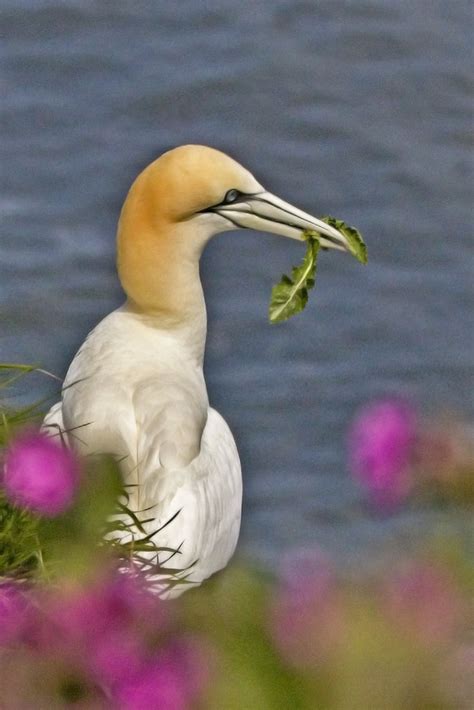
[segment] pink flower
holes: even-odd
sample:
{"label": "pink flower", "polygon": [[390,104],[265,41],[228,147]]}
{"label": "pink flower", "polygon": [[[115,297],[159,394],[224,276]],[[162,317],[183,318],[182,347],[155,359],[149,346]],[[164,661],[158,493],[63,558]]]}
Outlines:
{"label": "pink flower", "polygon": [[396,627],[412,639],[430,648],[453,640],[458,632],[462,629],[465,609],[465,602],[460,591],[448,570],[433,564],[424,563],[417,565],[413,564],[407,569],[394,575],[386,583],[384,594],[384,606],[388,616]]}
{"label": "pink flower", "polygon": [[292,665],[303,668],[315,667],[327,660],[341,640],[343,633],[343,621],[340,596],[335,576],[325,556],[317,550],[303,550],[293,554],[285,560],[282,569],[280,586],[272,606],[272,636],[283,657]]}
{"label": "pink flower", "polygon": [[42,604],[43,613],[29,644],[42,657],[59,658],[92,684],[114,699],[114,707],[135,710],[154,707],[172,710],[187,708],[192,700],[201,693],[208,676],[208,659],[202,644],[193,638],[184,637],[171,641],[173,610],[171,602],[164,602],[151,592],[142,574],[124,574],[116,570],[86,587],[66,587],[45,597]]}
{"label": "pink flower", "polygon": [[180,639],[173,642],[168,646],[155,654],[137,675],[119,686],[115,697],[120,710],[146,710],[157,707],[161,710],[187,710],[202,692],[208,681],[208,668],[206,662],[206,650],[197,641],[189,639]]}
{"label": "pink flower", "polygon": [[411,490],[411,465],[414,457],[417,434],[417,417],[414,408],[407,402],[400,399],[386,399],[368,405],[359,412],[354,421],[348,436],[349,466],[354,476],[365,488],[373,505],[382,510],[392,509],[405,500]]}
{"label": "pink flower", "polygon": [[78,461],[72,452],[54,440],[41,433],[33,432],[26,432],[17,437],[6,452],[2,484],[8,497],[14,504],[24,507],[47,517],[54,517],[66,511],[71,505],[78,485],[79,471]]}
{"label": "pink flower", "polygon": [[21,640],[29,619],[30,606],[27,597],[17,584],[13,582],[9,582],[0,584],[0,647]]}
{"label": "pink flower", "polygon": [[187,696],[181,672],[165,658],[156,658],[154,663],[149,663],[143,672],[121,686],[116,696],[117,703],[120,710],[147,710],[154,707],[158,707],[162,710],[185,710],[187,706]]}
{"label": "pink flower", "polygon": [[87,587],[65,589],[46,600],[44,606],[49,622],[37,631],[36,644],[37,649],[53,650],[59,646],[67,654],[76,658],[77,662],[101,685],[112,688],[115,684],[133,676],[140,671],[149,654],[149,650],[169,626],[170,613],[168,607],[146,587],[145,579],[116,571]]}

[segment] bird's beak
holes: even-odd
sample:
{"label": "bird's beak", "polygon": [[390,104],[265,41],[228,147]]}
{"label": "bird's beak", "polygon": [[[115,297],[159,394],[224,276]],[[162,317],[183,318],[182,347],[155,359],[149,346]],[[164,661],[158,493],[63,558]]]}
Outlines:
{"label": "bird's beak", "polygon": [[239,228],[249,228],[281,235],[300,240],[304,239],[303,230],[315,230],[320,236],[319,240],[322,247],[342,250],[350,252],[351,250],[346,237],[335,228],[297,208],[268,192],[264,191],[251,195],[243,195],[233,203],[216,205],[213,210]]}

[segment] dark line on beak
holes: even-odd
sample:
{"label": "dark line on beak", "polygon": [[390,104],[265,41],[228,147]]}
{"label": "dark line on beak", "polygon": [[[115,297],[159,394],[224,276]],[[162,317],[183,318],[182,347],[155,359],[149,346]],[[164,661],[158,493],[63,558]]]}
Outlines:
{"label": "dark line on beak", "polygon": [[[268,205],[284,212],[294,217],[295,216],[291,211],[273,203],[266,199],[258,197],[253,197],[252,200],[262,202]],[[339,247],[344,245],[333,236],[321,233],[318,228],[314,226],[314,230],[324,239],[334,244]],[[302,228],[290,223],[284,222],[270,218],[264,217],[257,214],[260,218],[267,219],[273,221],[304,231],[304,229],[312,229],[310,228]]]}
{"label": "dark line on beak", "polygon": [[247,227],[244,226],[239,224],[223,213],[216,209],[208,209],[204,211],[207,212],[213,212],[221,216],[228,221],[234,226],[239,229],[243,229]]}
{"label": "dark line on beak", "polygon": [[[298,230],[302,232],[306,229],[292,223],[261,215],[253,211],[240,211],[241,214],[247,214],[275,224],[280,224]],[[337,239],[329,235],[323,234],[316,228],[313,230],[318,233],[320,237],[334,244],[339,247],[344,246]],[[226,210],[220,211],[217,209],[213,210],[209,210],[218,214],[226,219],[233,224],[233,225],[243,229],[248,227],[239,224],[225,214]],[[265,200],[259,200],[279,209],[280,208]],[[291,215],[292,213],[287,210],[281,210]],[[257,227],[253,228],[258,231]]]}

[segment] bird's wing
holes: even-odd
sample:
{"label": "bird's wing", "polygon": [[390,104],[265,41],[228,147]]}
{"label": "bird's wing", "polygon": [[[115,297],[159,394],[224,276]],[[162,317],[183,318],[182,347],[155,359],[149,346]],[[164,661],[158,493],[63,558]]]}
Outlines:
{"label": "bird's wing", "polygon": [[201,391],[184,380],[169,378],[161,381],[151,380],[142,382],[136,389],[133,395],[133,406],[136,420],[137,442],[136,460],[138,482],[143,483],[151,476],[156,476],[161,471],[181,470],[187,467],[200,453],[202,436],[207,420],[208,405],[207,398]]}
{"label": "bird's wing", "polygon": [[[239,535],[242,495],[242,482],[239,458],[233,437],[223,418],[213,409],[209,408],[207,421],[203,433],[199,455],[185,468],[164,475],[150,476],[141,487],[141,507],[136,510],[142,520],[144,529],[154,543],[164,549],[157,556],[155,552],[144,552],[139,554],[139,561],[159,562],[165,567],[172,567],[183,571],[177,575],[198,584],[227,564],[234,551]],[[169,586],[169,578],[158,575],[152,580],[160,589],[160,580],[164,583],[163,590]],[[176,596],[189,587],[178,585],[163,596]],[[163,495],[163,488],[168,488],[169,496]],[[172,488],[171,481],[177,484]],[[179,551],[173,554],[169,550]],[[147,514],[142,514],[145,507]]]}

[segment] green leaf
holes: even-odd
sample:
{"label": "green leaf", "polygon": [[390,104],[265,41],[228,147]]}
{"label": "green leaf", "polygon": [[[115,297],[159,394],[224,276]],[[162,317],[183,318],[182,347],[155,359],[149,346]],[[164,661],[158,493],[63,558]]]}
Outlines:
{"label": "green leaf", "polygon": [[[269,319],[271,323],[281,322],[302,311],[308,302],[308,292],[314,287],[318,252],[320,247],[319,239],[323,236],[318,232],[313,230],[303,230],[303,237],[307,244],[307,251],[301,264],[297,267],[293,267],[291,276],[283,275],[281,281],[272,288],[269,310]],[[325,223],[333,227],[346,237],[351,253],[362,263],[367,264],[367,248],[358,230],[335,218],[328,216],[321,218]]]}
{"label": "green leaf", "polygon": [[281,322],[303,310],[308,300],[308,291],[314,287],[317,258],[319,243],[312,233],[307,231],[302,233],[307,241],[307,251],[301,264],[297,267],[293,267],[291,277],[283,275],[281,281],[273,287],[269,309],[269,318],[271,323]]}
{"label": "green leaf", "polygon": [[366,264],[368,259],[367,248],[359,231],[353,227],[349,226],[344,222],[333,217],[326,216],[321,218],[322,221],[336,229],[344,235],[348,241],[351,252],[361,263]]}

